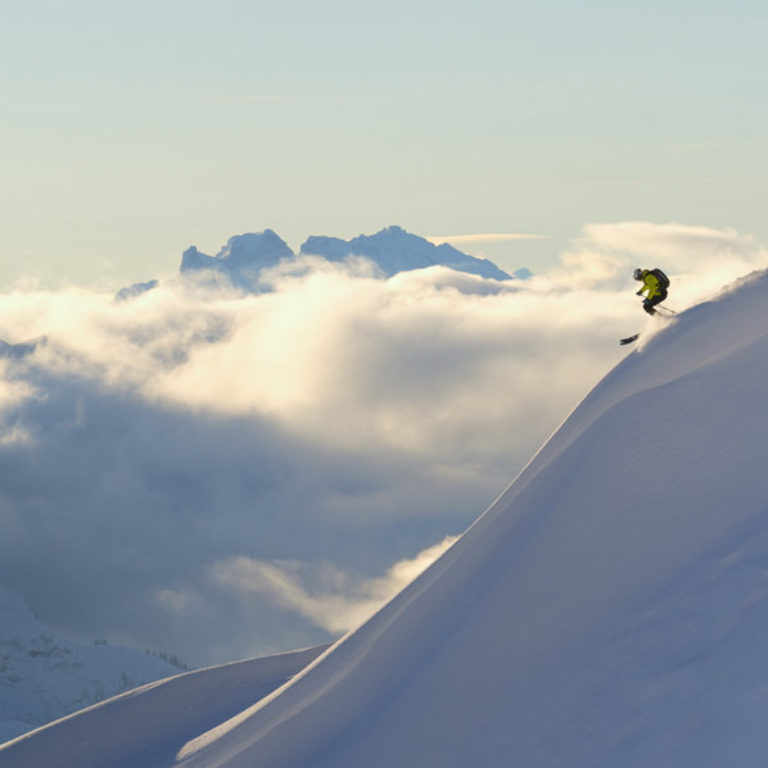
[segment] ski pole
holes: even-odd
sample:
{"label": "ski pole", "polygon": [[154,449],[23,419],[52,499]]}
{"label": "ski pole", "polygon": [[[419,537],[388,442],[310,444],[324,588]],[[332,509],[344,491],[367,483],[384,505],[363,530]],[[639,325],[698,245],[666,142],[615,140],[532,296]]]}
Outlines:
{"label": "ski pole", "polygon": [[674,314],[678,314],[676,310],[671,309],[671,308],[660,305],[657,305],[656,309],[661,309],[671,313]]}

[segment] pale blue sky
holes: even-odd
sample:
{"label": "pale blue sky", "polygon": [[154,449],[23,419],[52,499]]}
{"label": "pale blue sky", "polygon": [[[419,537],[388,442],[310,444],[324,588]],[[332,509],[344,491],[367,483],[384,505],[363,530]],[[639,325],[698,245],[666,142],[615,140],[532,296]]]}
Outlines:
{"label": "pale blue sky", "polygon": [[48,281],[96,281],[107,287],[175,273],[182,249],[191,244],[214,253],[230,235],[272,227],[295,248],[311,233],[350,237],[395,223],[424,236],[491,232],[543,234],[551,238],[462,247],[511,267],[544,265],[588,222],[642,219],[736,229],[768,241],[763,207],[767,162],[768,13],[763,2],[604,2],[400,0],[377,3],[341,0],[221,0],[217,2],[4,0],[0,8],[0,144],[3,158],[0,188],[0,286],[26,275]]}

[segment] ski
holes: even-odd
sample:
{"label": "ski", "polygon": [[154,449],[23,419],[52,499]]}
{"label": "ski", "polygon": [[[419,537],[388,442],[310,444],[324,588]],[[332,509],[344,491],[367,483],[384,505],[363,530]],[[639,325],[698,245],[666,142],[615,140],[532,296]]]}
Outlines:
{"label": "ski", "polygon": [[640,334],[641,333],[637,333],[633,335],[622,339],[621,338],[619,342],[621,345],[625,345],[631,343],[635,341],[639,338]]}

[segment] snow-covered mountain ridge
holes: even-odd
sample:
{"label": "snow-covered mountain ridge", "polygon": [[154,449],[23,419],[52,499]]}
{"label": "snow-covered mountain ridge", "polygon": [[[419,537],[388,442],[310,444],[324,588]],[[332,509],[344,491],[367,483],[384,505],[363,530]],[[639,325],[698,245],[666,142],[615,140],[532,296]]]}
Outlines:
{"label": "snow-covered mountain ridge", "polygon": [[[404,271],[440,266],[494,280],[509,280],[514,278],[489,260],[468,255],[446,243],[436,245],[427,239],[407,232],[399,226],[390,226],[373,235],[363,235],[347,240],[334,237],[310,236],[300,248],[299,255],[317,257],[333,262],[342,262],[352,257],[360,257],[370,261],[382,276],[388,277]],[[269,289],[259,281],[263,272],[282,263],[291,264],[296,262],[297,257],[288,245],[270,228],[258,233],[247,233],[231,237],[223,248],[214,256],[202,253],[194,244],[183,252],[179,275],[208,279],[215,276],[246,292],[261,292]],[[157,287],[158,281],[152,280],[121,289],[114,298],[119,301],[128,300]],[[532,275],[527,269],[523,268],[514,273],[517,278],[524,279]]]}
{"label": "snow-covered mountain ridge", "polygon": [[469,256],[447,243],[436,245],[426,239],[409,233],[397,226],[391,226],[371,236],[361,235],[348,241],[339,238],[312,236],[301,247],[301,254],[321,256],[330,261],[342,261],[352,255],[364,256],[374,262],[385,275],[391,276],[400,272],[440,265],[486,278],[504,281],[512,277],[489,260]]}
{"label": "snow-covered mountain ridge", "polygon": [[259,278],[262,271],[275,266],[281,261],[294,259],[294,253],[282,239],[272,230],[268,229],[260,233],[250,233],[231,237],[227,243],[216,256],[209,256],[201,252],[193,245],[183,253],[180,271],[182,275],[196,273],[214,272],[228,279],[233,285],[248,291],[257,291]]}
{"label": "snow-covered mountain ridge", "polygon": [[[763,468],[768,449],[768,400],[763,387],[768,371],[768,331],[763,320],[768,293],[768,273],[759,273],[671,321],[650,320],[639,346],[599,383],[487,512],[444,555],[381,610],[276,692],[184,744],[169,739],[161,753],[179,758],[145,765],[217,768],[338,768],[431,765],[595,766],[609,768],[761,766],[768,747],[763,714],[768,708],[764,650],[768,629],[768,475]],[[85,745],[70,727],[59,728],[48,752],[72,765],[116,768],[126,756],[123,747],[112,761],[92,762],[88,756],[109,746],[109,735]],[[45,729],[0,751],[4,767],[26,766]],[[173,724],[173,710],[165,709],[162,723],[137,725],[136,741],[144,743]]]}
{"label": "snow-covered mountain ridge", "polygon": [[130,649],[115,647],[100,643],[88,647],[60,638],[29,612],[21,600],[0,590],[0,742],[74,711],[147,682],[178,674],[179,668],[162,659]]}

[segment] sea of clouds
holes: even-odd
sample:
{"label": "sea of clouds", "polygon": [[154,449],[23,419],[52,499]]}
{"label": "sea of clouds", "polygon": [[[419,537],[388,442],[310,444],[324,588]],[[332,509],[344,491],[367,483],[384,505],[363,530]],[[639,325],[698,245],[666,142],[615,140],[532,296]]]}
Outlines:
{"label": "sea of clouds", "polygon": [[7,349],[0,362],[0,586],[22,596],[48,625],[82,639],[96,638],[172,652],[196,665],[309,645],[334,637],[357,624],[437,557],[495,498],[584,395],[627,352],[616,340],[653,322],[642,313],[630,272],[636,266],[661,266],[673,279],[668,304],[681,311],[741,275],[768,266],[766,248],[747,235],[698,227],[629,222],[588,225],[550,273],[525,281],[494,282],[438,267],[381,278],[363,259],[335,265],[312,257],[262,275],[267,292],[253,296],[180,278],[127,302],[87,289],[38,290],[28,285],[0,293],[0,338],[13,345],[38,339],[33,351]]}

